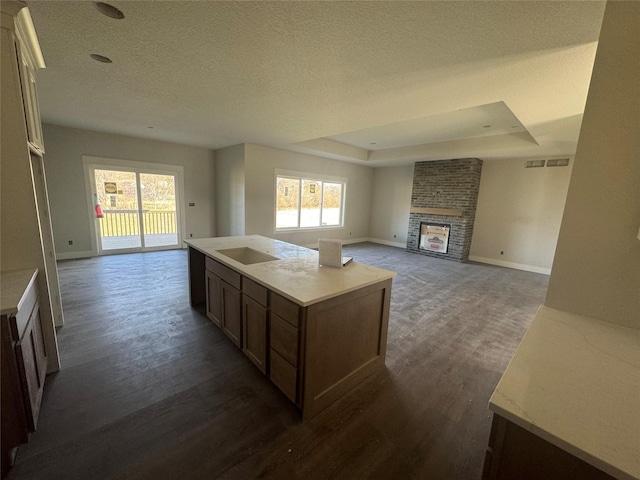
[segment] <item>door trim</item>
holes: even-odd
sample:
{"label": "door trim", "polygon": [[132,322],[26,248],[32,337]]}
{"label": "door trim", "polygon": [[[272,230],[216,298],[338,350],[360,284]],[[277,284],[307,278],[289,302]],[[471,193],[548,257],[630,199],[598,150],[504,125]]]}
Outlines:
{"label": "door trim", "polygon": [[[98,225],[96,220],[93,199],[94,180],[93,169],[120,169],[128,171],[156,174],[171,174],[176,176],[176,207],[178,238],[178,248],[186,248],[182,244],[183,239],[186,238],[186,230],[184,196],[184,166],[154,163],[83,155],[82,159],[84,174],[88,216],[89,220],[92,254],[94,257],[99,255],[98,243],[99,239],[97,231]],[[136,252],[141,250],[133,250],[103,251],[99,254],[104,255]],[[165,247],[151,247],[144,251],[165,250]]]}

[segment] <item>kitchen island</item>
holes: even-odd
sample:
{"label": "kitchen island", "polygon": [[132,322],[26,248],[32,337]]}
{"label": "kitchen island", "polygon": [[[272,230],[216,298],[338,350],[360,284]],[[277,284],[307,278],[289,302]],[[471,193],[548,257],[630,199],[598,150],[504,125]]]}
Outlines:
{"label": "kitchen island", "polygon": [[384,367],[392,279],[397,273],[353,261],[343,268],[333,268],[318,266],[318,251],[257,235],[189,240],[189,264],[190,302],[192,306],[205,305],[207,315],[287,397],[301,410],[303,419],[310,418],[328,406],[378,369]]}

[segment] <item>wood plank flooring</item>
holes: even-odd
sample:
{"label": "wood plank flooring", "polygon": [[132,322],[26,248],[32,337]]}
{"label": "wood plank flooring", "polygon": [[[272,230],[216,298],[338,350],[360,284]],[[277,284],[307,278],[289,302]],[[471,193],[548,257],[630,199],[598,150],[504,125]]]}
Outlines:
{"label": "wood plank flooring", "polygon": [[302,424],[295,408],[201,312],[188,306],[187,259],[185,250],[123,255],[59,262],[59,272],[66,325],[58,331],[63,370],[47,377],[38,430],[19,451],[17,463],[8,480],[29,479],[406,479],[479,479],[490,428],[489,397],[545,295],[548,276],[484,265],[458,263],[407,253],[401,249],[366,243],[344,246],[345,253],[359,261],[398,271],[393,283],[386,367],[313,419]]}

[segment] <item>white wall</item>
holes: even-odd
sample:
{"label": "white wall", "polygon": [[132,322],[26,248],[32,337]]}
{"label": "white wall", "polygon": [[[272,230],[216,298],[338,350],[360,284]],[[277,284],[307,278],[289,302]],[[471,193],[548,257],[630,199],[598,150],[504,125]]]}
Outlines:
{"label": "white wall", "polygon": [[[187,232],[195,237],[259,234],[302,245],[315,245],[319,237],[340,238],[344,243],[367,239],[404,248],[406,243],[414,164],[384,168],[372,168],[254,144],[243,144],[219,150],[215,154],[209,150],[161,142],[50,125],[45,125],[47,175],[57,253],[60,259],[91,255],[90,229],[93,221],[88,217],[81,155],[87,155],[181,165],[185,168],[185,203],[195,202],[197,207],[185,207]],[[524,169],[521,161],[504,161],[484,162],[471,256],[475,260],[548,273],[553,257],[571,167]],[[274,169],[292,170],[348,178],[344,229],[274,234]],[[74,246],[68,246],[68,240],[74,240]]]}
{"label": "white wall", "polygon": [[376,168],[373,173],[372,196],[370,219],[370,228],[369,235],[373,241],[403,248],[406,246],[408,232],[409,214],[413,184],[414,164],[395,167]]}
{"label": "white wall", "polygon": [[524,168],[524,160],[496,160],[483,162],[483,166],[472,242],[469,260],[549,274],[551,269],[573,163],[572,158],[568,167],[554,167]]}
{"label": "white wall", "polygon": [[[366,239],[369,235],[369,218],[373,170],[372,168],[264,146],[245,144],[245,198],[246,206],[245,215],[246,235],[258,234],[300,245],[317,245],[318,238],[339,238],[345,243],[353,240]],[[275,234],[274,229],[275,194],[274,169],[281,169],[320,174],[347,178],[344,228],[338,229],[315,230],[308,232],[302,232]]]}
{"label": "white wall", "polygon": [[[72,258],[92,255],[90,231],[93,226],[93,219],[89,217],[82,158],[85,155],[154,163],[179,165],[184,167],[184,193],[186,224],[185,239],[192,233],[194,238],[214,236],[215,232],[214,224],[214,154],[211,150],[157,141],[45,124],[43,128],[46,148],[45,164],[54,237],[58,258]],[[195,203],[196,207],[187,207],[189,202]],[[69,240],[73,240],[73,245],[68,245]]]}
{"label": "white wall", "polygon": [[216,186],[215,190],[216,206],[216,231],[218,236],[224,236],[245,235],[245,175],[244,160],[245,148],[244,143],[215,151],[215,158]]}
{"label": "white wall", "polygon": [[637,237],[640,224],[640,40],[640,2],[608,2],[606,8],[579,140],[560,234],[545,304],[550,307],[640,329],[640,241]]}

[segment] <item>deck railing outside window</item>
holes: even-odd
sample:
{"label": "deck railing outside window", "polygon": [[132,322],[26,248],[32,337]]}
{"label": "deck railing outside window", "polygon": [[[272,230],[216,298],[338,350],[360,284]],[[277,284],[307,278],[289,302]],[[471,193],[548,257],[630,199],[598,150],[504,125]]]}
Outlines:
{"label": "deck railing outside window", "polygon": [[[137,210],[103,210],[103,217],[100,220],[101,237],[138,235],[140,234]],[[176,211],[159,211],[143,211],[142,217],[145,235],[160,234],[167,234],[176,233]]]}

